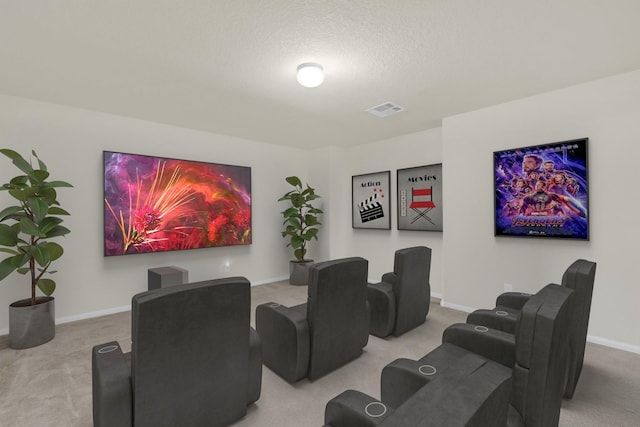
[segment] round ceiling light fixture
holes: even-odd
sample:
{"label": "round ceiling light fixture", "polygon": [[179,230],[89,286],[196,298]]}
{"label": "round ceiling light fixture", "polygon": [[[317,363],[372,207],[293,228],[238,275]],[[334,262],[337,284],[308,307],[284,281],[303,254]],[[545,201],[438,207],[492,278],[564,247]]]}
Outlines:
{"label": "round ceiling light fixture", "polygon": [[324,80],[324,73],[323,68],[320,64],[314,63],[302,63],[297,68],[297,80],[302,86],[311,88],[319,86]]}

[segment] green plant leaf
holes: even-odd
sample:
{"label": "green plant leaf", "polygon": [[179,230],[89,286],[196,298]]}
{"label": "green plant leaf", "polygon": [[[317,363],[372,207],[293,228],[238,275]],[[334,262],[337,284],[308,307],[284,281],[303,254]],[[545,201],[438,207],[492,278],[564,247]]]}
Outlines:
{"label": "green plant leaf", "polygon": [[9,193],[12,197],[21,202],[26,202],[27,198],[27,195],[24,190],[16,188],[9,189]]}
{"label": "green plant leaf", "polygon": [[298,249],[294,251],[294,255],[297,260],[301,261],[304,259],[304,255],[305,255],[307,251],[302,249]]}
{"label": "green plant leaf", "polygon": [[46,216],[48,212],[48,204],[43,200],[39,198],[33,197],[29,197],[26,203],[33,215],[34,219],[34,223],[39,224]]}
{"label": "green plant leaf", "polygon": [[22,157],[20,154],[13,150],[9,149],[0,149],[0,153],[1,153],[8,157],[12,160],[14,160]]}
{"label": "green plant leaf", "polygon": [[18,236],[15,228],[5,224],[0,224],[0,245],[4,246],[13,247],[18,244]]}
{"label": "green plant leaf", "polygon": [[41,186],[38,191],[39,195],[50,205],[57,204],[56,197],[57,199],[57,194],[54,188],[47,187]]}
{"label": "green plant leaf", "polygon": [[52,230],[59,224],[64,220],[61,219],[56,217],[50,216],[43,218],[39,223],[39,230],[47,236],[47,238],[52,237],[48,233]]}
{"label": "green plant leaf", "polygon": [[15,255],[19,255],[22,253],[15,250],[7,248],[4,248],[0,247],[0,252],[9,253],[7,254]]}
{"label": "green plant leaf", "polygon": [[30,247],[30,254],[38,265],[44,268],[48,266],[51,261],[49,252],[45,249],[39,245]]}
{"label": "green plant leaf", "polygon": [[63,236],[71,232],[70,231],[69,229],[63,226],[58,225],[46,233],[46,238],[52,238],[54,237]]}
{"label": "green plant leaf", "polygon": [[305,203],[305,199],[299,194],[292,194],[290,200],[292,205],[297,208],[301,207]]}
{"label": "green plant leaf", "polygon": [[38,156],[35,151],[36,150],[32,150],[32,155],[38,160],[39,168],[42,170],[47,171],[47,168],[45,164]]}
{"label": "green plant leaf", "polygon": [[37,183],[43,183],[50,175],[48,171],[39,169],[40,170],[34,170],[33,172],[34,182]]}
{"label": "green plant leaf", "polygon": [[305,217],[305,222],[306,224],[311,226],[316,225],[320,225],[320,223],[317,219],[315,215],[309,214],[308,213]]}
{"label": "green plant leaf", "polygon": [[20,206],[10,206],[0,211],[0,222],[5,220],[6,219],[12,218],[12,215],[23,210]]}
{"label": "green plant leaf", "polygon": [[292,236],[291,239],[291,246],[295,249],[299,248],[303,245],[305,241],[302,237],[298,236]]}
{"label": "green plant leaf", "polygon": [[296,176],[285,177],[286,182],[293,186],[300,187],[302,186],[302,183],[300,179]]}
{"label": "green plant leaf", "polygon": [[58,259],[63,255],[64,251],[62,246],[54,242],[45,242],[38,245],[46,251],[47,250],[50,261],[54,261]]}
{"label": "green plant leaf", "polygon": [[21,176],[17,176],[11,179],[10,184],[12,186],[23,188],[29,187],[28,186],[28,178],[25,174]]}
{"label": "green plant leaf", "polygon": [[54,215],[70,215],[70,213],[64,209],[60,207],[56,206],[52,206],[50,207],[49,208],[49,214]]}
{"label": "green plant leaf", "polygon": [[34,223],[30,218],[25,217],[20,220],[20,231],[31,236],[40,237],[46,237],[46,235],[39,230]]}
{"label": "green plant leaf", "polygon": [[42,278],[38,280],[37,285],[40,290],[47,296],[48,296],[52,295],[55,290],[56,286],[56,282],[51,279],[46,278]]}
{"label": "green plant leaf", "polygon": [[13,164],[26,174],[30,179],[34,178],[34,174],[33,176],[34,171],[30,163],[20,156],[20,157],[13,159]]}
{"label": "green plant leaf", "polygon": [[58,180],[56,181],[51,181],[44,184],[48,187],[64,187],[73,188],[73,184],[72,186],[70,183],[63,181]]}
{"label": "green plant leaf", "polygon": [[14,271],[26,263],[30,258],[25,254],[21,254],[5,258],[0,264],[0,281],[5,278]]}

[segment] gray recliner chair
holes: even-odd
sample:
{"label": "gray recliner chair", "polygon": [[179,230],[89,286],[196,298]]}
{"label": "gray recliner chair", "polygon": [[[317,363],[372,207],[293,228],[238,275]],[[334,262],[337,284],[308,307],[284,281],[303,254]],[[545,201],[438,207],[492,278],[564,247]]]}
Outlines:
{"label": "gray recliner chair", "polygon": [[395,255],[393,272],[384,274],[380,283],[368,284],[368,298],[371,311],[370,334],[380,337],[385,337],[391,334],[398,336],[424,323],[430,307],[430,283],[431,249],[424,246],[419,246],[397,250]]}
{"label": "gray recliner chair", "polygon": [[93,417],[95,427],[123,427],[226,426],[245,415],[247,406],[260,397],[262,369],[260,338],[250,326],[250,282],[242,277],[234,277],[159,289],[138,294],[132,298],[132,336],[131,352],[123,354],[120,345],[115,341],[92,347]]}
{"label": "gray recliner chair", "polygon": [[352,390],[345,391],[328,402],[325,409],[325,427],[444,427],[505,427],[511,393],[512,374],[510,369],[491,361],[477,357],[464,366],[468,369],[458,370],[450,370],[422,387],[395,409],[363,393]]}
{"label": "gray recliner chair", "polygon": [[353,257],[317,263],[310,267],[307,303],[292,307],[288,307],[272,302],[262,304],[256,307],[256,329],[262,341],[263,358],[265,366],[287,381],[292,383],[306,377],[312,381],[344,365],[360,356],[368,341],[369,321],[369,313],[366,296],[367,288],[368,260],[358,257]]}
{"label": "gray recliner chair", "polygon": [[[569,364],[567,372],[567,379],[564,394],[565,398],[572,398],[574,394],[583,364],[596,268],[596,263],[582,259],[578,259],[569,266],[563,275],[561,285],[574,290],[569,312]],[[482,325],[514,334],[521,307],[530,299],[532,295],[513,292],[507,292],[498,296],[495,308],[490,310],[486,309],[477,310],[469,314],[467,323]]]}
{"label": "gray recliner chair", "polygon": [[381,401],[392,407],[399,407],[420,388],[446,373],[468,369],[469,353],[494,361],[512,369],[513,387],[507,422],[507,427],[557,427],[565,382],[568,357],[568,344],[569,306],[574,292],[566,287],[550,284],[529,299],[522,308],[515,335],[483,326],[468,324],[453,324],[443,332],[443,344],[419,360],[399,359],[386,366],[383,370],[381,381]]}

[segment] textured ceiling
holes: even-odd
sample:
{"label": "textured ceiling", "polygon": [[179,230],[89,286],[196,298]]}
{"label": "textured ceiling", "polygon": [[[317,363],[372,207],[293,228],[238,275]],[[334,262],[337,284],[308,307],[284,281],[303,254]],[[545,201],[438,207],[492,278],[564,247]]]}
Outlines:
{"label": "textured ceiling", "polygon": [[[96,0],[0,0],[0,93],[24,97],[262,141],[305,148],[324,146],[351,146],[439,126],[444,117],[640,68],[640,0],[398,0],[394,2],[378,0],[188,0]],[[325,84],[312,90],[296,84],[295,67],[303,62],[320,62],[326,70]],[[403,113],[380,119],[363,111],[389,100],[407,109]]]}

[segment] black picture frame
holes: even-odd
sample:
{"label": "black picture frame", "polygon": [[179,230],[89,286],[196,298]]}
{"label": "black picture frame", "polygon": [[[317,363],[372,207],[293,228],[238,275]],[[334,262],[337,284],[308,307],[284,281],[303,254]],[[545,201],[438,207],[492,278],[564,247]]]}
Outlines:
{"label": "black picture frame", "polygon": [[391,229],[390,195],[390,171],[378,172],[352,176],[352,227],[355,229]]}
{"label": "black picture frame", "polygon": [[436,164],[406,168],[397,170],[397,215],[397,230],[431,231],[443,232],[443,210],[442,163]]}
{"label": "black picture frame", "polygon": [[575,139],[493,152],[494,206],[494,235],[498,237],[505,236],[514,237],[553,238],[589,241],[589,195],[588,172],[588,138]]}

